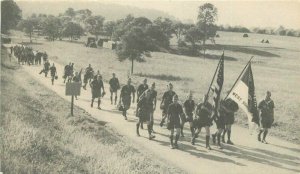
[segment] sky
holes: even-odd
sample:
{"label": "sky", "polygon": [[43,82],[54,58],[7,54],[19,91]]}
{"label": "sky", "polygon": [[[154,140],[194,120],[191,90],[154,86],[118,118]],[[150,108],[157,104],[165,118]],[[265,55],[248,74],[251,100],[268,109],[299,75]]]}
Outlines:
{"label": "sky", "polygon": [[[112,3],[120,5],[125,5],[139,7],[139,8],[154,9],[162,11],[167,13],[175,17],[180,20],[184,21],[195,22],[197,18],[198,7],[204,3],[209,2],[213,4],[217,7],[218,11],[218,17],[217,24],[236,26],[244,26],[249,28],[258,27],[263,27],[261,28],[269,27],[276,28],[282,25],[287,28],[300,29],[300,0],[287,0],[283,1],[266,0],[230,0],[232,1],[226,0],[204,1],[196,0],[190,1],[192,0],[98,0],[99,2],[104,3]],[[81,0],[63,0],[72,2],[77,1],[83,1]],[[54,1],[61,1],[59,0],[51,0]]]}

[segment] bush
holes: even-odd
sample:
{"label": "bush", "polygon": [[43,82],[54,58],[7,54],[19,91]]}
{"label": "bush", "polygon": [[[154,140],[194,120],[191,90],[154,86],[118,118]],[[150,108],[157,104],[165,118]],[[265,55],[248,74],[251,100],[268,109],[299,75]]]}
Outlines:
{"label": "bush", "polygon": [[243,33],[243,37],[249,37],[248,34],[245,33],[244,35]]}

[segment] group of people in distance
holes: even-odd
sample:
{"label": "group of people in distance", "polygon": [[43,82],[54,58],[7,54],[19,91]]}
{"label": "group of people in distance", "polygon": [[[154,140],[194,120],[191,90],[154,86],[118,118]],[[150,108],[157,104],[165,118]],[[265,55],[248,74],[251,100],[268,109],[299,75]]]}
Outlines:
{"label": "group of people in distance", "polygon": [[[161,99],[160,108],[162,111],[162,117],[159,125],[162,127],[166,124],[166,128],[170,131],[170,147],[173,149],[178,147],[179,136],[184,137],[184,124],[188,121],[191,135],[191,144],[195,146],[195,141],[202,129],[205,128],[206,136],[206,148],[210,150],[210,138],[212,138],[212,142],[222,149],[222,143],[233,145],[231,138],[231,128],[234,121],[235,114],[239,108],[238,104],[229,98],[224,99],[220,101],[220,105],[216,113],[211,103],[209,103],[207,94],[204,96],[202,102],[196,103],[193,97],[193,93],[189,92],[185,101],[179,103],[179,97],[173,89],[173,84],[169,83]],[[115,73],[112,73],[112,77],[109,81],[110,100],[112,105],[116,105],[121,112],[125,120],[127,120],[127,112],[131,105],[131,103],[135,103],[135,94],[137,94],[136,115],[138,118],[136,125],[136,134],[140,137],[140,128],[143,129],[143,123],[147,124],[148,135],[150,140],[156,137],[152,134],[156,133],[153,128],[154,122],[154,114],[157,104],[157,97],[156,84],[153,82],[149,88],[146,78],[136,89],[132,84],[131,78],[128,78],[127,83],[121,87],[118,79]],[[271,126],[274,121],[274,103],[271,97],[271,92],[267,91],[265,99],[260,102],[258,106],[260,121],[260,129],[258,133],[258,141],[267,144],[266,137]],[[91,104],[93,108],[95,98],[98,99],[97,109],[101,109],[101,99],[105,94],[104,82],[99,71],[96,74],[90,64],[85,70],[82,87],[85,91],[88,83],[90,86],[92,95]],[[65,66],[63,80],[69,82],[81,82],[81,72],[74,72],[74,62]],[[40,74],[44,73],[46,78],[50,70],[52,86],[54,83],[54,79],[57,79],[57,71],[54,62],[51,67],[48,59],[44,59],[44,68],[40,72]],[[211,134],[210,129],[214,122],[218,130]],[[118,100],[118,90],[120,90],[119,101]],[[224,140],[227,133],[227,141]]]}

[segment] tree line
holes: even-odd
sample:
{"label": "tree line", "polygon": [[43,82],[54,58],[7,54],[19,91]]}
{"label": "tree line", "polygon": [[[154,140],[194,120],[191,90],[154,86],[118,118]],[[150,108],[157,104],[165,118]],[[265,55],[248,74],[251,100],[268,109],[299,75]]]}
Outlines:
{"label": "tree line", "polygon": [[232,26],[228,25],[224,26],[225,25],[219,25],[218,27],[218,31],[238,32],[243,33],[254,33],[263,34],[276,35],[285,36],[300,37],[300,30],[289,29],[282,26],[280,26],[277,28],[269,28],[271,27],[266,28],[262,28],[256,27],[251,29],[245,28],[247,27],[237,26]]}

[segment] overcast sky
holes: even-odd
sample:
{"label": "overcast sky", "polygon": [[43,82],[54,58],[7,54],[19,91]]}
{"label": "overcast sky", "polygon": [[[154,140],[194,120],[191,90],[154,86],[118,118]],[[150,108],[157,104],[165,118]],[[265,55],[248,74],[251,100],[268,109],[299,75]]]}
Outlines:
{"label": "overcast sky", "polygon": [[[252,0],[244,1],[246,0],[234,1],[219,1],[221,0],[213,1],[202,1],[196,0],[192,1],[182,0],[119,0],[115,1],[101,0],[97,0],[105,3],[112,3],[122,5],[127,5],[142,8],[154,9],[163,11],[172,15],[181,20],[186,21],[197,21],[197,12],[199,6],[206,2],[210,2],[215,5],[218,9],[218,19],[217,23],[225,25],[227,24],[232,25],[239,25],[249,27],[278,27],[280,24],[288,28],[300,29],[300,0],[272,1]],[[73,0],[63,0],[66,1],[75,1]]]}

